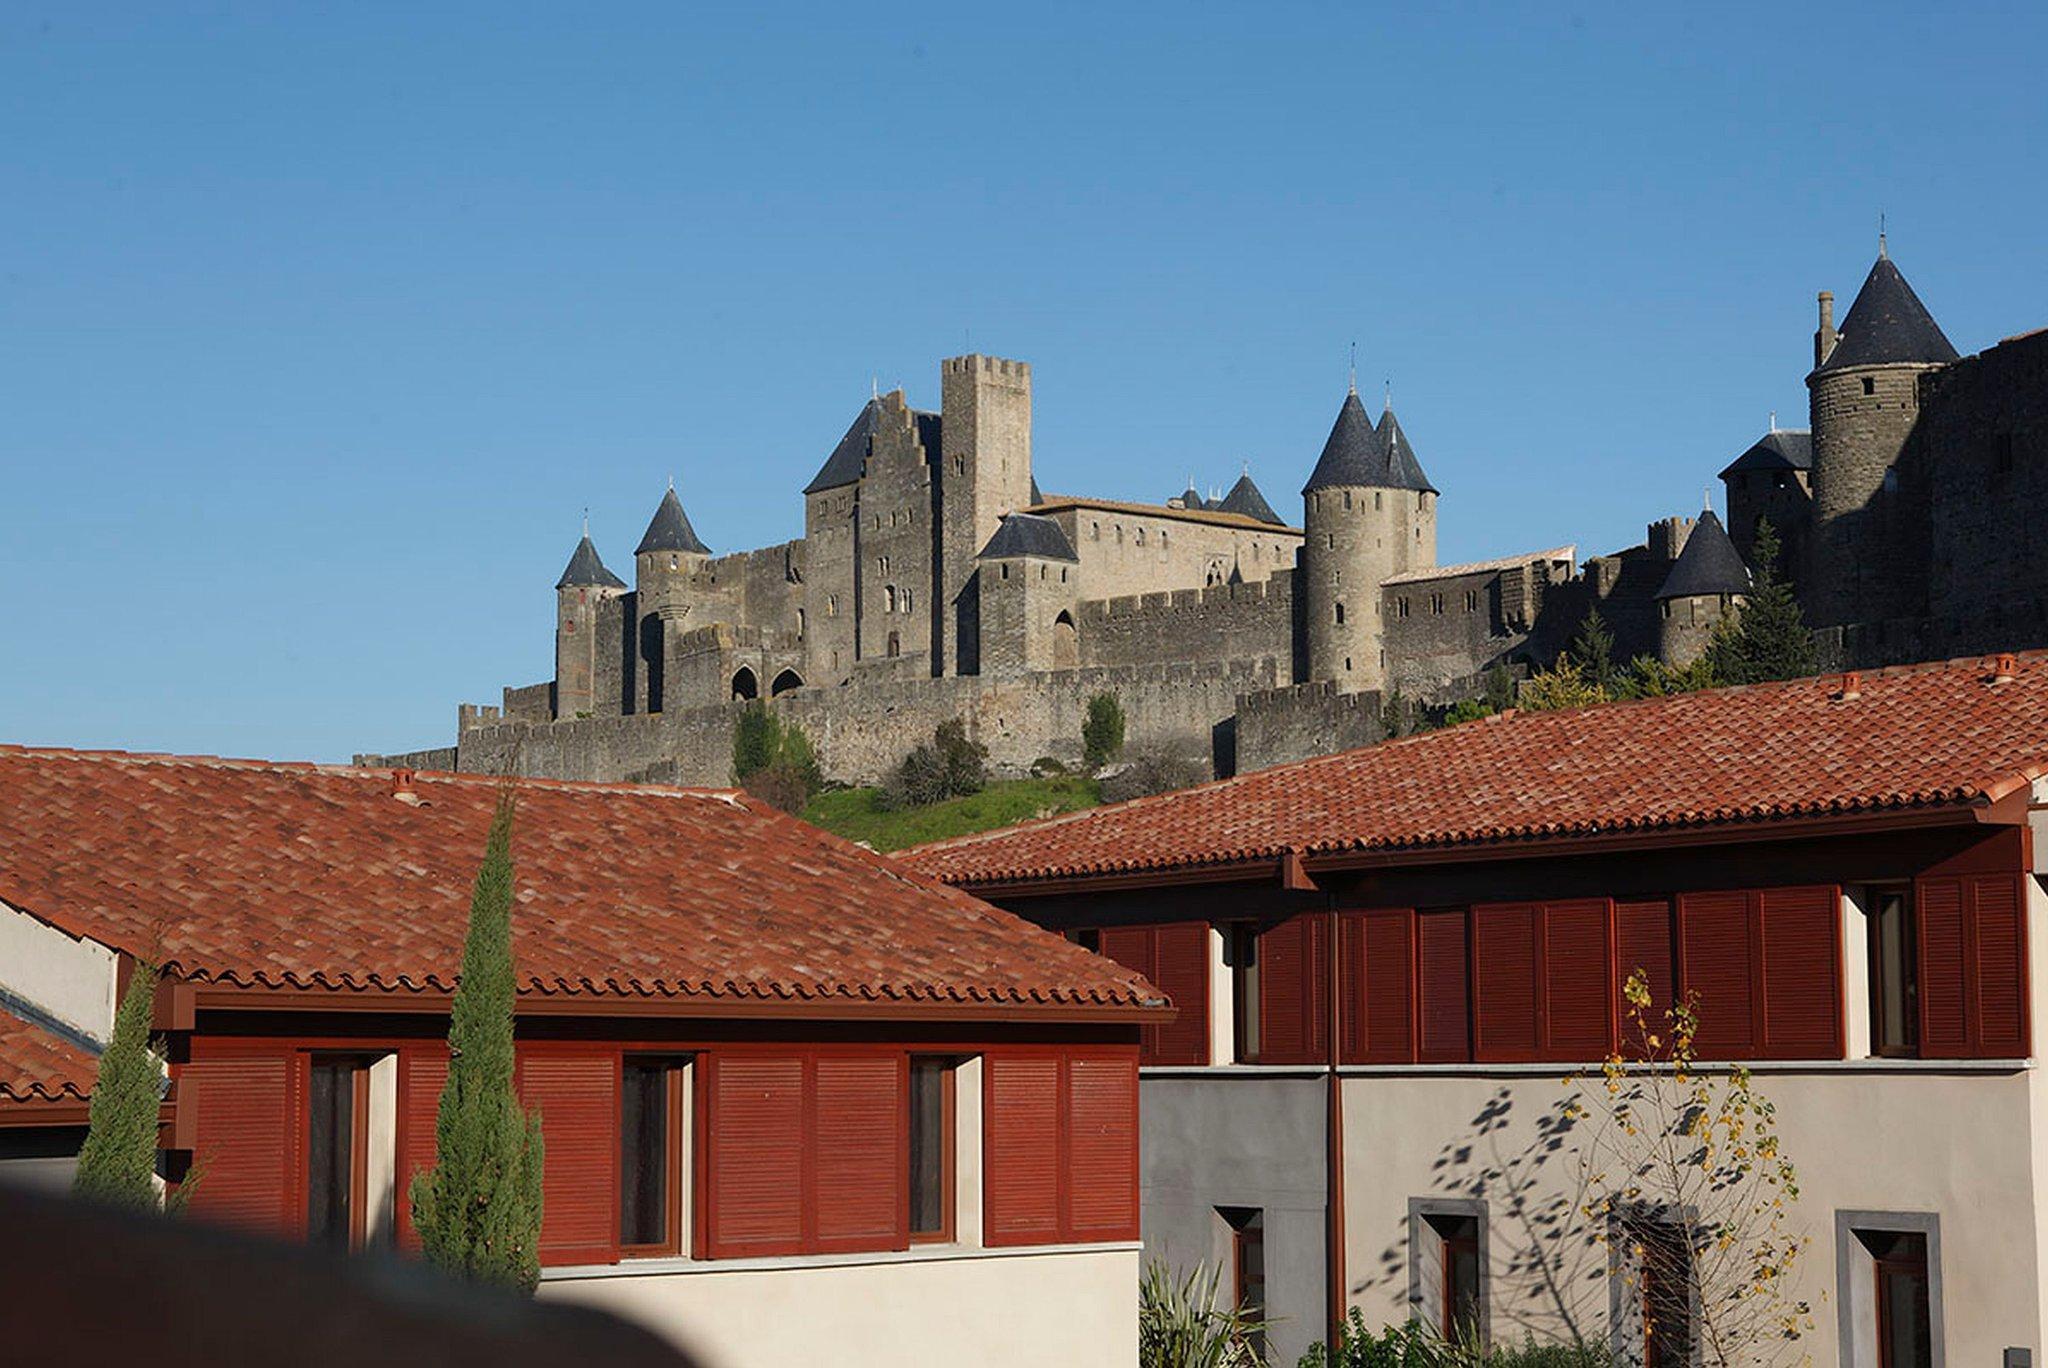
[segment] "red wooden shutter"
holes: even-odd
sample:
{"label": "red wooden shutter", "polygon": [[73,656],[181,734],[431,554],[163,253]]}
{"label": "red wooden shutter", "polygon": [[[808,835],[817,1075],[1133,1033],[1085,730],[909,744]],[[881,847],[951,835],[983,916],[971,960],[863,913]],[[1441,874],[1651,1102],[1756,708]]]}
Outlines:
{"label": "red wooden shutter", "polygon": [[1061,1238],[1075,1242],[1139,1238],[1138,1166],[1138,1061],[1126,1055],[1077,1055],[1068,1061],[1067,1122],[1069,1137],[1067,1222]]}
{"label": "red wooden shutter", "polygon": [[1529,1061],[1540,1057],[1541,1039],[1538,1018],[1540,909],[1529,905],[1476,906],[1472,911],[1473,939],[1473,990],[1476,1060],[1491,1062]]}
{"label": "red wooden shutter", "polygon": [[1059,1142],[1061,1102],[1059,1059],[1048,1055],[992,1054],[984,1057],[984,1241],[992,1246],[1056,1242],[1060,1232]]}
{"label": "red wooden shutter", "polygon": [[1699,1028],[1694,1046],[1699,1057],[1716,1061],[1752,1057],[1756,1048],[1755,1026],[1756,1002],[1750,895],[1739,891],[1685,894],[1679,898],[1679,937],[1683,989],[1698,996]]}
{"label": "red wooden shutter", "polygon": [[797,1253],[802,1245],[804,1199],[802,1177],[805,1125],[804,1088],[805,1060],[800,1054],[709,1053],[699,1066],[707,1069],[704,1118],[698,1132],[706,1144],[705,1224],[708,1252],[712,1258]]}
{"label": "red wooden shutter", "polygon": [[1636,1036],[1622,992],[1630,973],[1641,969],[1652,1000],[1643,1015],[1643,1028],[1664,1035],[1667,1027],[1666,1015],[1675,1003],[1675,976],[1671,905],[1666,899],[1617,903],[1615,909],[1616,956],[1613,992],[1622,1025],[1622,1047],[1634,1057],[1643,1054],[1643,1042]]}
{"label": "red wooden shutter", "polygon": [[[1156,986],[1162,987],[1157,980],[1156,941],[1151,927],[1104,927],[1099,933],[1099,953],[1125,968],[1140,974]],[[1160,1047],[1161,1027],[1148,1023],[1140,1028],[1141,1056],[1146,1064],[1154,1063]]]}
{"label": "red wooden shutter", "polygon": [[303,1061],[287,1048],[216,1051],[202,1043],[179,1069],[178,1083],[182,1104],[195,1107],[197,1128],[194,1160],[204,1168],[189,1207],[195,1216],[267,1235],[295,1235],[303,1231]]}
{"label": "red wooden shutter", "polygon": [[618,1261],[618,1161],[620,1055],[616,1050],[522,1051],[519,1062],[520,1095],[527,1108],[539,1110],[545,1152],[543,1168],[544,1211],[538,1251],[543,1265],[606,1263]]}
{"label": "red wooden shutter", "polygon": [[1839,891],[1829,886],[1763,890],[1758,896],[1761,921],[1763,1036],[1758,1048],[1761,1055],[1776,1058],[1842,1058],[1843,1046]]}
{"label": "red wooden shutter", "polygon": [[1613,1047],[1615,1012],[1614,975],[1611,961],[1609,904],[1603,899],[1546,904],[1542,911],[1544,984],[1542,1011],[1546,1059],[1587,1062],[1604,1059]]}
{"label": "red wooden shutter", "polygon": [[1154,1028],[1152,1048],[1144,1062],[1160,1064],[1203,1065],[1209,1064],[1210,929],[1205,920],[1160,926],[1154,929],[1153,966],[1148,978],[1165,993],[1179,1014],[1172,1023]]}
{"label": "red wooden shutter", "polygon": [[2027,935],[2023,875],[2001,874],[1968,879],[1967,884],[1973,921],[1976,1025],[1975,1049],[1980,1056],[2021,1058],[2031,1053],[2028,1011]]}
{"label": "red wooden shutter", "polygon": [[1470,972],[1466,910],[1460,908],[1419,912],[1416,917],[1418,957],[1417,983],[1419,992],[1417,1058],[1422,1062],[1466,1062],[1472,1058],[1469,1001]]}
{"label": "red wooden shutter", "polygon": [[1300,913],[1260,933],[1258,944],[1261,1035],[1259,1062],[1276,1064],[1324,1062],[1328,1049],[1328,944],[1327,919],[1320,913]]}
{"label": "red wooden shutter", "polygon": [[815,1247],[822,1252],[908,1248],[907,1167],[907,1055],[844,1055],[821,1053],[815,1063]]}
{"label": "red wooden shutter", "polygon": [[406,1250],[417,1251],[421,1244],[412,1223],[410,1193],[415,1174],[433,1167],[436,1161],[438,1111],[441,1094],[447,1078],[449,1061],[445,1048],[434,1047],[402,1050],[399,1057],[398,1106],[398,1167],[396,1197],[398,1243]]}
{"label": "red wooden shutter", "polygon": [[1918,994],[1921,1014],[1920,1053],[1928,1057],[1959,1057],[1969,1054],[1966,1003],[1964,928],[1964,881],[1958,878],[1920,879],[1916,889],[1918,957]]}
{"label": "red wooden shutter", "polygon": [[1345,1062],[1396,1063],[1412,1062],[1415,1055],[1414,997],[1415,959],[1415,913],[1404,909],[1350,915],[1343,918],[1340,929],[1345,951],[1342,963],[1342,980],[1346,1009],[1342,1015],[1343,1040],[1340,1058]]}

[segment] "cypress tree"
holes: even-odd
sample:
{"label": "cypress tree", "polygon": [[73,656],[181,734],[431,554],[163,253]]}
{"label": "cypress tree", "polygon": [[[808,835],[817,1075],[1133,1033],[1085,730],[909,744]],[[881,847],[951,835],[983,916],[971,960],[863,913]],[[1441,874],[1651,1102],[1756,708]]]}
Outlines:
{"label": "cypress tree", "polygon": [[509,790],[500,797],[474,887],[461,974],[451,1010],[449,1074],[438,1105],[436,1166],[415,1176],[410,1191],[414,1223],[428,1260],[453,1272],[482,1281],[511,1285],[531,1293],[539,1281],[538,1242],[542,1216],[543,1145],[538,1112],[524,1113],[514,1092],[514,976],[510,917],[515,890],[510,845],[515,803]]}
{"label": "cypress tree", "polygon": [[1759,518],[1752,550],[1752,590],[1741,610],[1736,630],[1718,637],[1712,649],[1714,674],[1732,683],[1752,683],[1798,678],[1814,674],[1818,667],[1812,634],[1805,624],[1791,583],[1780,576],[1780,543],[1769,521]]}
{"label": "cypress tree", "polygon": [[1614,636],[1596,607],[1589,607],[1566,653],[1587,681],[1605,698],[1616,698],[1625,677],[1624,669],[1614,660]]}
{"label": "cypress tree", "polygon": [[133,1208],[155,1210],[160,1204],[155,1184],[162,1064],[149,1039],[158,976],[155,964],[140,962],[118,1007],[110,1040],[100,1056],[90,1100],[88,1134],[79,1155],[73,1190],[79,1197]]}

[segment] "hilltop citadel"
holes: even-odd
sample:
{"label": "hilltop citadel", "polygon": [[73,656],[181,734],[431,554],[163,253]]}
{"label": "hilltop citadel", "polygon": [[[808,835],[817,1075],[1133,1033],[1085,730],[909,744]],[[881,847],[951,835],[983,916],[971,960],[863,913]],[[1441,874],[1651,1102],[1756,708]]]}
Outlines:
{"label": "hilltop citadel", "polygon": [[454,746],[361,761],[588,779],[726,783],[736,705],[769,697],[817,739],[829,777],[870,783],[943,720],[961,717],[998,766],[1020,771],[1042,756],[1075,761],[1086,700],[1104,691],[1123,699],[1134,745],[1182,751],[1224,774],[1378,739],[1385,694],[1439,699],[1470,691],[1488,668],[1547,663],[1596,605],[1627,655],[1689,662],[1745,591],[1756,519],[1770,519],[1830,665],[1870,665],[2048,643],[2048,562],[2025,520],[2048,492],[2048,332],[2033,332],[1961,358],[1880,245],[1879,256],[1838,329],[1831,292],[1820,293],[1807,430],[1769,430],[1721,471],[1729,517],[1661,517],[1638,546],[1583,560],[1566,544],[1447,567],[1436,562],[1439,493],[1390,405],[1374,420],[1353,387],[1302,487],[1299,522],[1284,519],[1247,472],[1221,499],[1188,491],[1152,504],[1041,492],[1032,472],[1032,369],[1024,362],[970,354],[941,362],[939,411],[913,409],[901,390],[869,399],[804,489],[804,535],[774,546],[714,556],[670,488],[634,552],[632,585],[610,570],[586,534],[555,586],[555,678],[506,691],[498,706],[462,705]]}

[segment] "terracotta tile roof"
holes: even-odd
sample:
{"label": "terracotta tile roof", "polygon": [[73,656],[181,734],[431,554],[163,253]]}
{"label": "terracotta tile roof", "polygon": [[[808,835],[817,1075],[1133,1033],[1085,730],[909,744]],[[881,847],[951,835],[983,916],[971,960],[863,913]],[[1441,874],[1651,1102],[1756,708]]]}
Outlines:
{"label": "terracotta tile roof", "polygon": [[[484,777],[0,746],[0,900],[72,933],[136,953],[157,953],[170,973],[204,984],[426,991],[453,989],[472,887],[498,786]],[[883,1002],[1125,1008],[1161,1000],[1143,979],[1001,911],[735,793],[521,780],[514,846],[518,886],[514,944],[523,994],[823,1001],[836,1008]]]}
{"label": "terracotta tile roof", "polygon": [[911,867],[955,883],[977,885],[1276,859],[1282,855],[1440,847],[1674,828],[1700,828],[1802,816],[1984,803],[2048,772],[2048,655],[2019,655],[2013,678],[1993,684],[1986,663],[1974,660],[1863,673],[1854,697],[1844,697],[1840,675],[1540,714],[1513,714],[1267,770],[1190,789],[916,848],[899,856]]}
{"label": "terracotta tile roof", "polygon": [[89,1097],[97,1072],[97,1056],[65,1036],[16,1014],[0,1003],[0,1101],[17,1102],[83,1101]]}

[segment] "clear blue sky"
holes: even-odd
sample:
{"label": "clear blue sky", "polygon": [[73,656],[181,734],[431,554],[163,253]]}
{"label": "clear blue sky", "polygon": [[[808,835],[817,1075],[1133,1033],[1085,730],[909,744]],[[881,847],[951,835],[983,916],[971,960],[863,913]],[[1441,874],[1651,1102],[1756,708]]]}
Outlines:
{"label": "clear blue sky", "polygon": [[550,674],[552,590],[585,508],[608,562],[630,574],[630,552],[671,473],[702,536],[721,552],[796,535],[800,489],[878,378],[935,407],[938,360],[970,346],[1034,363],[1038,473],[1045,488],[1160,499],[1186,480],[1227,483],[1244,460],[1287,513],[1341,400],[1352,340],[1369,396],[1383,380],[1442,499],[1441,556],[1449,562],[1572,541],[1586,554],[1633,543],[1651,517],[1696,509],[1716,470],[1763,430],[1769,410],[1802,426],[1815,290],[1855,291],[1888,211],[1893,255],[1962,351],[2048,323],[2048,20],[2041,6],[1469,7],[1290,5],[717,5],[15,3],[0,9],[0,563],[9,622],[0,647],[0,739],[326,759],[448,740],[456,703]]}

